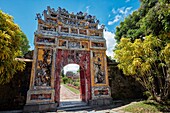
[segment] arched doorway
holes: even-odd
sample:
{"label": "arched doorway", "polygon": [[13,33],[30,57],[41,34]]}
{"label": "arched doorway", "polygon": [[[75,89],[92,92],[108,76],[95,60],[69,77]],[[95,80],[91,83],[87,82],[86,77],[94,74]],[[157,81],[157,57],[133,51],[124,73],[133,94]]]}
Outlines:
{"label": "arched doorway", "polygon": [[90,52],[88,51],[72,50],[68,50],[58,49],[56,56],[56,68],[57,66],[56,75],[56,82],[55,88],[56,92],[55,97],[55,101],[58,103],[60,103],[60,78],[61,72],[64,67],[65,66],[71,63],[74,64],[76,64],[80,66],[80,97],[82,101],[87,102],[90,98],[91,100],[91,84],[90,67]]}
{"label": "arched doorway", "polygon": [[71,101],[73,100],[80,101],[80,70],[79,72],[80,68],[79,65],[75,64],[69,64],[65,66],[64,66],[61,72],[60,79],[60,102],[65,101]]}

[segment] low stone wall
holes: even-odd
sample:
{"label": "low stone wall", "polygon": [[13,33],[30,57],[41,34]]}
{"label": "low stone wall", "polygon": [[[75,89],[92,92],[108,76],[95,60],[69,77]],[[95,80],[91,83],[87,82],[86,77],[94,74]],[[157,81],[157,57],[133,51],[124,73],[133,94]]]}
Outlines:
{"label": "low stone wall", "polygon": [[122,71],[118,69],[117,64],[115,61],[107,59],[108,61],[108,67],[109,79],[109,83],[111,90],[111,95],[113,99],[113,100],[126,99],[133,99],[144,98],[143,91],[144,93],[144,90],[142,86],[133,78],[130,76],[125,76]]}
{"label": "low stone wall", "polygon": [[15,74],[13,79],[8,83],[3,85],[0,85],[0,111],[4,110],[19,109],[23,109],[24,105],[25,105],[26,101],[27,90],[29,89],[29,84],[31,72],[32,62],[26,62],[26,67],[24,71],[23,72],[19,72]]}

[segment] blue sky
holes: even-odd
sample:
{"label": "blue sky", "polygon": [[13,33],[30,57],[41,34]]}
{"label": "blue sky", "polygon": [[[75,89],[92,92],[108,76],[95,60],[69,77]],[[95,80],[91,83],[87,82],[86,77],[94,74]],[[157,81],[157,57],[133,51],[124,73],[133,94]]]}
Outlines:
{"label": "blue sky", "polygon": [[112,48],[113,49],[115,45],[114,35],[116,27],[117,26],[118,26],[120,22],[124,20],[124,18],[134,11],[135,10],[136,10],[140,7],[140,3],[139,0],[0,0],[0,10],[4,11],[4,12],[13,16],[14,18],[15,23],[17,23],[28,38],[30,43],[31,49],[35,48],[33,43],[34,37],[34,33],[37,28],[37,21],[35,20],[36,14],[37,13],[41,13],[49,6],[56,9],[56,11],[58,7],[64,8],[69,11],[67,12],[72,12],[76,13],[80,11],[96,16],[97,20],[98,18],[100,22],[100,24],[104,24],[106,26],[106,30],[104,33],[104,38],[106,39],[107,43],[107,55],[109,56],[113,56]]}

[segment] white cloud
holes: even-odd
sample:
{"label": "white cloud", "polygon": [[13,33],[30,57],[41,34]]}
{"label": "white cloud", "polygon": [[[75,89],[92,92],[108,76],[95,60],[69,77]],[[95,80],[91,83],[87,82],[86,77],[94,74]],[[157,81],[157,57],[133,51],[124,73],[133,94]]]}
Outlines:
{"label": "white cloud", "polygon": [[[131,7],[120,7],[122,8],[118,8],[116,11],[113,7],[112,12],[114,14],[118,13],[117,14],[113,20],[112,21],[108,21],[108,25],[112,25],[117,22],[124,18],[129,14],[132,13],[131,9],[133,8]],[[111,16],[109,13],[109,18]]]}
{"label": "white cloud", "polygon": [[130,2],[130,0],[126,0],[125,2],[128,3],[126,2]]}
{"label": "white cloud", "polygon": [[116,14],[116,11],[113,7],[112,12],[114,14]]}
{"label": "white cloud", "polygon": [[90,6],[86,6],[86,13],[89,13],[89,10]]}
{"label": "white cloud", "polygon": [[106,52],[107,56],[109,56],[113,57],[113,53],[114,55],[113,50],[116,44],[116,40],[114,38],[115,34],[111,32],[107,31],[104,31],[104,37],[106,40],[107,47],[107,51]]}
{"label": "white cloud", "polygon": [[116,15],[114,19],[114,20],[108,22],[108,25],[112,25],[117,22],[121,19],[121,16],[120,15]]}
{"label": "white cloud", "polygon": [[64,73],[65,75],[67,71],[70,71],[77,72],[77,70],[81,67],[79,65],[75,64],[69,64],[65,66],[64,66],[63,70],[64,68]]}
{"label": "white cloud", "polygon": [[122,7],[117,9],[120,14],[127,15],[131,9],[133,7],[126,7],[128,8]]}
{"label": "white cloud", "polygon": [[127,7],[125,10],[125,14],[128,14],[132,8],[133,7]]}
{"label": "white cloud", "polygon": [[124,14],[124,11],[125,7],[122,7],[117,9],[119,13]]}

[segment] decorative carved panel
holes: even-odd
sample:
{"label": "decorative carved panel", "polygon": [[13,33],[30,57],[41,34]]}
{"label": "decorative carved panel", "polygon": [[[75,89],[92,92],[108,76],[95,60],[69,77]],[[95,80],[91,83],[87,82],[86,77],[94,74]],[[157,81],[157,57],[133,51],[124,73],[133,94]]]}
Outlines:
{"label": "decorative carved panel", "polygon": [[87,31],[84,29],[79,29],[79,33],[85,35],[87,35]]}
{"label": "decorative carved panel", "polygon": [[89,30],[90,36],[102,36],[102,33],[104,32],[97,30]]}
{"label": "decorative carved panel", "polygon": [[105,97],[109,97],[110,95],[110,88],[107,86],[101,86],[99,87],[92,87],[92,95],[93,99]]}
{"label": "decorative carved panel", "polygon": [[69,28],[65,27],[61,27],[61,32],[69,33]]}
{"label": "decorative carved panel", "polygon": [[62,47],[66,47],[67,45],[67,41],[65,40],[59,40],[59,46]]}
{"label": "decorative carved panel", "polygon": [[38,39],[37,37],[37,42],[48,43],[55,43],[55,39],[53,38],[43,38],[39,37]]}
{"label": "decorative carved panel", "polygon": [[43,26],[42,24],[40,25],[39,26],[40,30],[52,31],[55,32],[56,31],[55,27],[53,27]]}
{"label": "decorative carved panel", "polygon": [[89,47],[88,46],[88,42],[81,42],[81,48],[84,49],[88,49]]}
{"label": "decorative carved panel", "polygon": [[80,42],[73,41],[69,41],[68,44],[68,48],[80,48]]}
{"label": "decorative carved panel", "polygon": [[92,42],[92,47],[104,47],[104,43],[102,42]]}
{"label": "decorative carved panel", "polygon": [[94,81],[95,84],[105,84],[106,82],[105,77],[106,79],[105,75],[106,73],[105,72],[105,68],[104,53],[102,52],[93,52],[93,67]]}
{"label": "decorative carved panel", "polygon": [[71,33],[79,34],[78,33],[78,29],[72,28],[71,29]]}
{"label": "decorative carved panel", "polygon": [[51,74],[52,58],[52,52],[54,52],[50,49],[40,49],[39,47],[38,51],[37,56],[38,54],[36,65],[37,63],[36,67],[36,71],[35,80],[34,82],[35,86],[50,86],[51,84]]}
{"label": "decorative carved panel", "polygon": [[105,90],[95,90],[94,93],[95,96],[104,95],[108,95],[109,94],[107,89],[103,89]]}
{"label": "decorative carved panel", "polygon": [[51,99],[51,94],[31,94],[31,100],[44,100]]}

